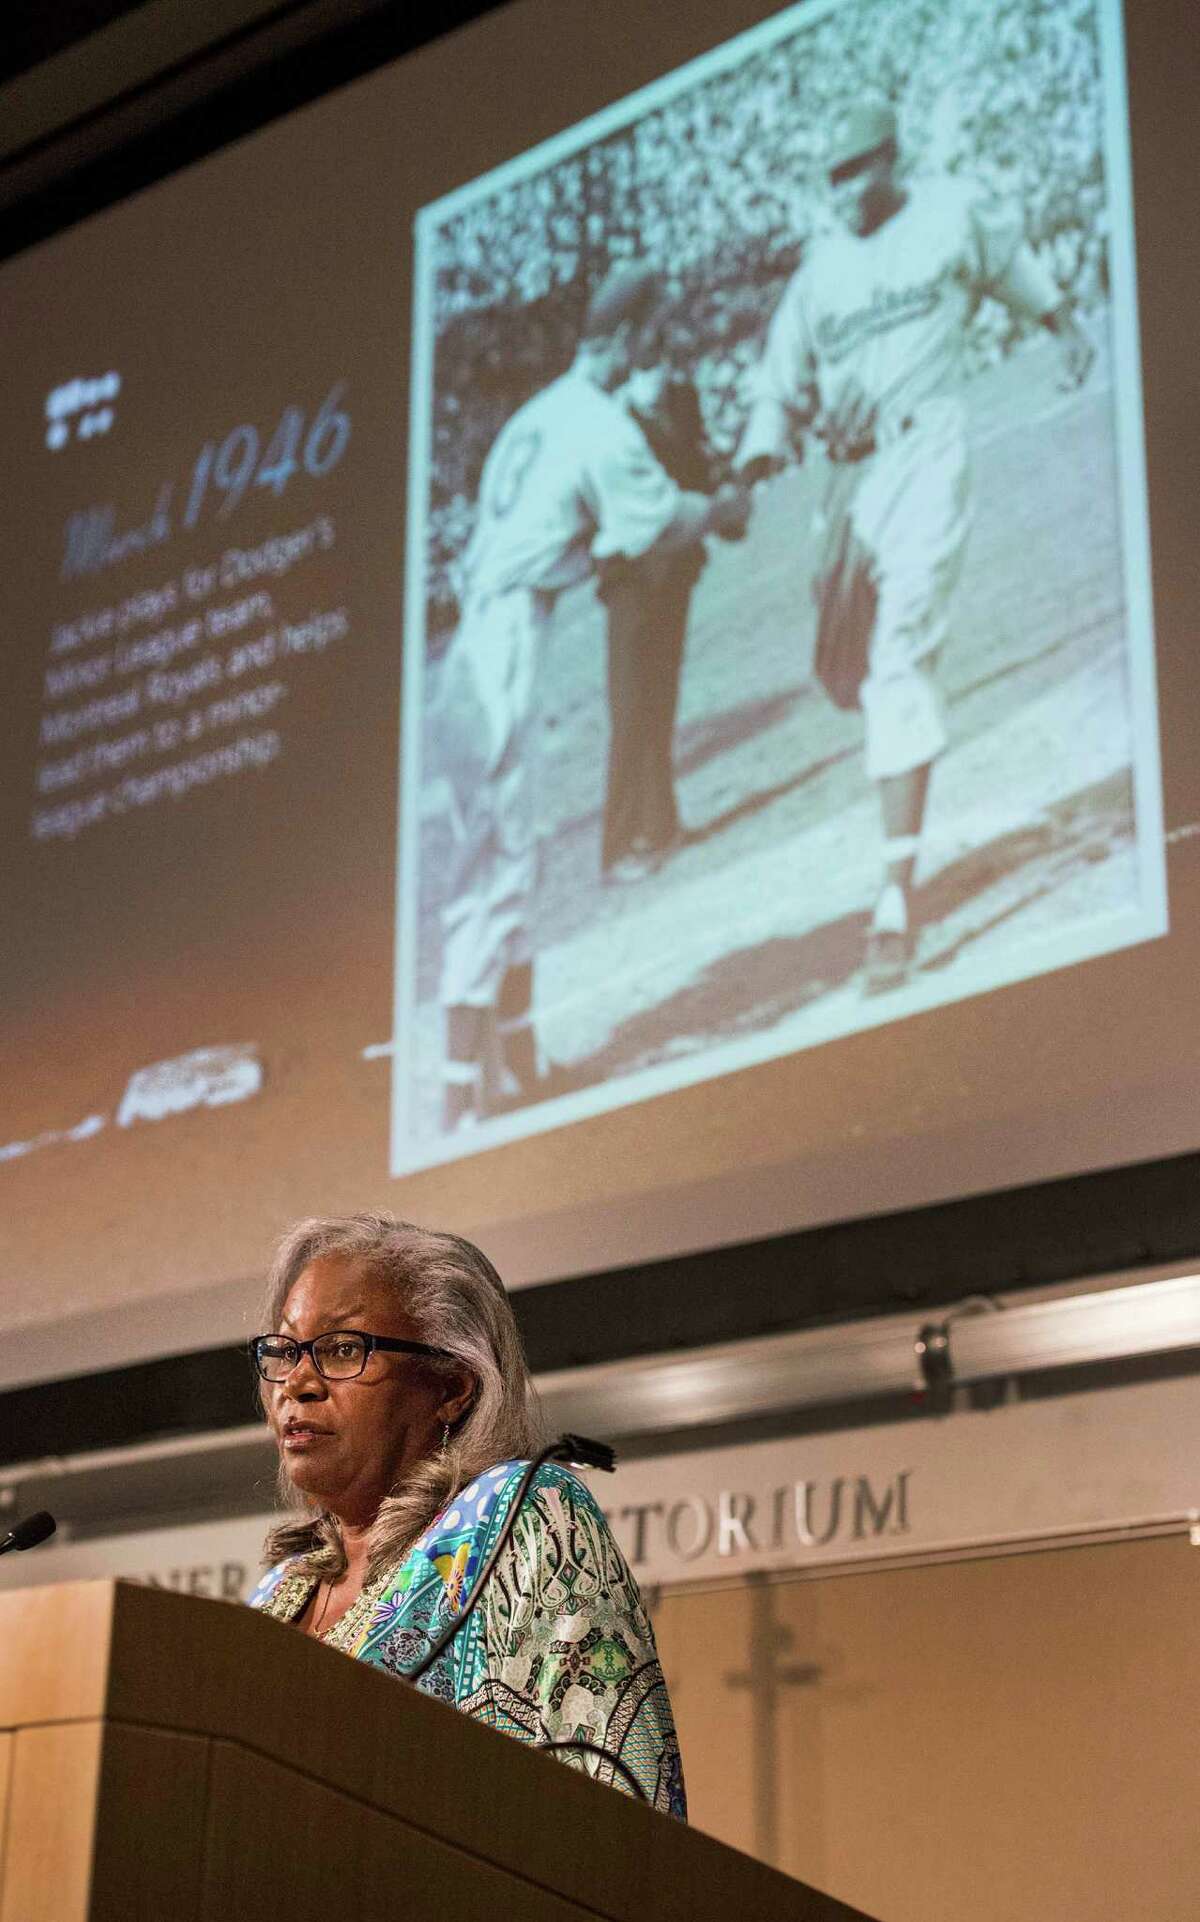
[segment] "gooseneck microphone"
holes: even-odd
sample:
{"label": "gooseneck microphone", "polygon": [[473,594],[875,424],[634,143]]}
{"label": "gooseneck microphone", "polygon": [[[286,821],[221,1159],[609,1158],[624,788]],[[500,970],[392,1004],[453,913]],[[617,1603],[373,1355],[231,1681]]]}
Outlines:
{"label": "gooseneck microphone", "polygon": [[[542,1449],[528,1465],[514,1494],[501,1531],[479,1571],[464,1604],[414,1666],[403,1672],[406,1680],[414,1683],[424,1676],[464,1628],[513,1533],[518,1516],[539,1469],[549,1460],[613,1472],[616,1462],[615,1451],[606,1444],[575,1434],[565,1434]],[[636,1798],[646,1804],[650,1799],[637,1777],[620,1755],[586,1739],[575,1739],[551,1743],[543,1741],[532,1745],[548,1753],[588,1752],[604,1760],[623,1779]]]}
{"label": "gooseneck microphone", "polygon": [[14,1550],[27,1550],[46,1540],[55,1533],[57,1524],[54,1517],[46,1510],[35,1512],[16,1525],[7,1535],[0,1539],[0,1555]]}
{"label": "gooseneck microphone", "polygon": [[415,1682],[424,1676],[463,1629],[479,1601],[493,1570],[512,1535],[524,1501],[540,1468],[550,1460],[613,1472],[616,1460],[615,1451],[607,1445],[578,1435],[565,1434],[543,1448],[528,1465],[511,1501],[507,1516],[495,1543],[479,1571],[462,1607],[415,1665],[403,1672],[405,1679]]}

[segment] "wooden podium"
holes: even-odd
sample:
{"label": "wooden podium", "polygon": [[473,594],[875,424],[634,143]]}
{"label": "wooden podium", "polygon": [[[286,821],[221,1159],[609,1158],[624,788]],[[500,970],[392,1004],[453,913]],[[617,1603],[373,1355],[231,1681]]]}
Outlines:
{"label": "wooden podium", "polygon": [[859,1914],[380,1673],[239,1606],[118,1582],[93,1582],[11,1592],[0,1604],[0,1922],[357,1922],[572,1922],[577,1917],[623,1922],[846,1922]]}

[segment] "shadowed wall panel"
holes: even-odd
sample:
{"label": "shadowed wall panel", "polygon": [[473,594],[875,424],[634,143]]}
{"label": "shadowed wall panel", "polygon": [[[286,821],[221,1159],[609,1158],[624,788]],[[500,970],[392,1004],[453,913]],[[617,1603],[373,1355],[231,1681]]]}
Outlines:
{"label": "shadowed wall panel", "polygon": [[1200,1554],[1183,1537],[822,1579],[767,1582],[662,1597],[655,1620],[680,1725],[692,1817],[699,1826],[893,1922],[969,1915],[973,1922],[1011,1922],[1015,1915],[1054,1917],[1056,1922],[1192,1921],[1200,1907],[1200,1867],[1192,1836],[1200,1686]]}

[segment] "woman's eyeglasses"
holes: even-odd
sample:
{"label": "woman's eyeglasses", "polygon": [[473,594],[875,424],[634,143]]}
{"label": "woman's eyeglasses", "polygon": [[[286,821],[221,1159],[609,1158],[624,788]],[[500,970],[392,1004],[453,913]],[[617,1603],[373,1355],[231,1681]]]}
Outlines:
{"label": "woman's eyeglasses", "polygon": [[328,1380],[347,1380],[362,1375],[372,1350],[409,1353],[428,1357],[453,1359],[449,1352],[423,1343],[374,1335],[356,1330],[338,1330],[326,1333],[310,1341],[303,1342],[278,1334],[264,1334],[253,1337],[248,1346],[258,1374],[267,1382],[278,1383],[287,1379],[304,1354],[308,1354],[318,1373]]}

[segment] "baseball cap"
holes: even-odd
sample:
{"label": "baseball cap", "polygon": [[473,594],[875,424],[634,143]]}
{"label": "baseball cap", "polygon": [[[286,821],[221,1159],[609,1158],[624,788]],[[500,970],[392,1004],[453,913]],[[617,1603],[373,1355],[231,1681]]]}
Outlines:
{"label": "baseball cap", "polygon": [[587,337],[606,338],[614,334],[627,321],[638,323],[649,318],[657,303],[660,293],[660,276],[645,263],[629,262],[612,269],[592,292],[585,311],[584,332]]}
{"label": "baseball cap", "polygon": [[898,136],[896,114],[889,104],[880,100],[863,100],[858,102],[841,118],[834,133],[826,159],[826,168],[831,173],[874,151],[889,142],[896,143]]}

